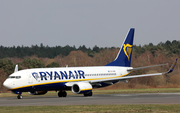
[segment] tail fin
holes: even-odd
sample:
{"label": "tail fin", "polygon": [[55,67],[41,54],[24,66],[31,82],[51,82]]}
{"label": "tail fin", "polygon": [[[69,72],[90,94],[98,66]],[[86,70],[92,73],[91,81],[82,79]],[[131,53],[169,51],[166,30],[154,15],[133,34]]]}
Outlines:
{"label": "tail fin", "polygon": [[123,44],[115,60],[112,62],[106,65],[107,66],[117,66],[130,67],[131,65],[131,58],[133,45],[134,33],[135,29],[133,28],[132,27],[129,31],[129,33],[127,35],[126,39],[125,39]]}
{"label": "tail fin", "polygon": [[15,68],[14,73],[18,71],[18,65],[16,65]]}

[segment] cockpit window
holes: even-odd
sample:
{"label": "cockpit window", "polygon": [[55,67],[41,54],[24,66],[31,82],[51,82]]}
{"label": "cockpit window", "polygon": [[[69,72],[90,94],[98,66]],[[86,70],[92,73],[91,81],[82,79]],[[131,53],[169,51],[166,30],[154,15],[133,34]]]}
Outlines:
{"label": "cockpit window", "polygon": [[10,76],[7,78],[14,79],[20,79],[22,77],[20,76]]}
{"label": "cockpit window", "polygon": [[15,76],[10,76],[7,78],[15,78]]}
{"label": "cockpit window", "polygon": [[20,76],[16,76],[16,79],[20,79],[22,77]]}

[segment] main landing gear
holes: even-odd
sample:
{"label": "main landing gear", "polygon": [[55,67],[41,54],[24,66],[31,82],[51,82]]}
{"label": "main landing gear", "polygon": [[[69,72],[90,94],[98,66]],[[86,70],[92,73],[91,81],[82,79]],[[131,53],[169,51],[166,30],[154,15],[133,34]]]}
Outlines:
{"label": "main landing gear", "polygon": [[85,97],[90,96],[92,96],[93,95],[92,90],[91,92],[85,93],[84,94]]}
{"label": "main landing gear", "polygon": [[58,97],[66,97],[67,95],[66,91],[62,90],[58,92]]}

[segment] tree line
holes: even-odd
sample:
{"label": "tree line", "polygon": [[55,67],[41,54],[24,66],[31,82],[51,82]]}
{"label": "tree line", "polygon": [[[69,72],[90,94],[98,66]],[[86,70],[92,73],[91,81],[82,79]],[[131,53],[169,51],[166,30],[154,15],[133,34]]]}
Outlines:
{"label": "tree line", "polygon": [[172,56],[173,54],[180,55],[180,41],[174,40],[172,42],[168,40],[164,43],[162,42],[158,43],[160,44],[154,45],[152,44],[154,43],[149,43],[148,45],[140,46],[142,45],[136,46],[135,44],[134,48],[133,48],[136,54],[141,54],[146,52],[149,51],[154,55],[155,55],[155,52],[158,51],[158,50],[163,52],[166,53],[167,56]]}
{"label": "tree line", "polygon": [[[68,54],[72,51],[82,50],[81,51],[88,53],[88,56],[93,57],[95,53],[97,53],[103,50],[107,49],[107,48],[101,48],[97,46],[95,46],[91,49],[92,48],[88,48],[84,45],[77,48],[75,46],[71,47],[72,46],[67,45],[63,47],[61,46],[56,46],[54,47],[44,46],[41,42],[40,46],[36,45],[32,45],[31,47],[19,46],[15,47],[15,46],[12,47],[8,47],[0,46],[0,58],[14,57],[23,58],[27,56],[32,56],[34,55],[38,57],[47,58],[53,58],[59,55],[65,56],[70,55]],[[162,42],[157,45],[152,45],[154,44],[150,43],[147,45],[142,46],[140,45],[138,46],[134,45],[133,52],[134,50],[136,54],[141,54],[147,52],[145,51],[150,51],[154,56],[155,51],[159,50],[164,51],[165,51],[167,55],[177,54],[178,56],[180,53],[180,41],[174,40],[171,42],[172,41],[167,41],[164,43]],[[109,49],[113,49],[115,47],[110,47],[112,48],[108,48]]]}
{"label": "tree line", "polygon": [[[0,49],[0,92],[6,92],[7,90],[2,85],[4,81],[8,76],[14,72],[15,65],[18,64],[19,66],[19,70],[24,69],[36,68],[51,67],[62,67],[69,66],[67,67],[89,66],[102,66],[107,64],[115,59],[119,49],[114,47],[108,48],[100,48],[95,45],[92,49],[85,46],[80,46],[79,48],[67,46],[63,47],[59,46],[53,47],[44,46],[42,44],[39,46],[23,47],[5,47],[1,46]],[[171,42],[167,41],[164,43],[160,42],[157,46],[150,43],[148,45],[140,46],[142,45],[137,46],[135,45],[133,49],[132,60],[131,67],[141,67],[151,65],[169,63],[171,65],[175,58],[180,58],[180,41],[175,41],[175,40]],[[174,76],[166,76],[148,77],[135,79],[131,79],[129,84],[122,84],[121,82],[120,88],[126,86],[126,88],[135,88],[158,87],[180,87],[180,77],[179,75],[180,71],[179,66],[180,68],[180,61],[179,59],[177,65],[175,68],[176,70],[171,74],[169,74]],[[139,70],[134,73],[135,74],[155,73],[157,72],[151,72],[151,69],[147,69],[143,70]],[[169,67],[159,67],[155,69],[155,71],[162,72],[168,70]]]}
{"label": "tree line", "polygon": [[67,45],[63,47],[61,46],[56,46],[54,47],[44,46],[41,42],[40,46],[36,45],[32,45],[31,47],[20,46],[14,47],[16,46],[10,47],[8,47],[0,46],[0,58],[13,57],[23,58],[27,56],[32,56],[34,55],[38,57],[47,58],[45,57],[49,58],[53,58],[56,57],[56,56],[61,54],[63,56],[67,56],[71,51],[75,51],[80,50],[84,52],[86,52],[90,55],[88,56],[92,56],[97,52],[98,52],[103,48],[100,48],[96,46],[95,46],[91,49],[92,48],[87,48],[85,45],[81,46],[80,45],[77,49],[74,45],[72,48],[71,46]]}

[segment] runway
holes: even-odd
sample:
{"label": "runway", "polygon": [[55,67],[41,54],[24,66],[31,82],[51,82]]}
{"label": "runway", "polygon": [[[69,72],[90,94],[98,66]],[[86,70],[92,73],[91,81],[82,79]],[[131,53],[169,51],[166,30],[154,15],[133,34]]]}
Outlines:
{"label": "runway", "polygon": [[23,99],[17,99],[15,95],[15,97],[10,97],[0,98],[0,106],[43,106],[66,105],[111,105],[130,104],[180,104],[180,93],[152,93],[148,94],[120,94],[98,95],[94,95],[91,97],[83,97],[83,95],[72,96],[68,96],[64,98],[60,98],[55,96],[50,96],[42,97],[38,96],[28,97],[23,97]]}

